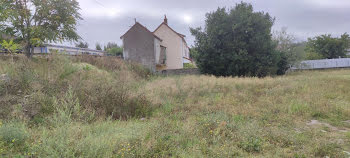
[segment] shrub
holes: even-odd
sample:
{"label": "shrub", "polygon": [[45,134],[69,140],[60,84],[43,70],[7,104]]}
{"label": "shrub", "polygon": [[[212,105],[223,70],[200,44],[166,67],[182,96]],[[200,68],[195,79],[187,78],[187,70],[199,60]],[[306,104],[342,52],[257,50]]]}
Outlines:
{"label": "shrub", "polygon": [[23,123],[15,122],[8,122],[1,126],[0,127],[0,140],[1,140],[6,143],[7,146],[11,146],[12,145],[16,147],[24,145],[25,142],[28,137],[25,126]]}
{"label": "shrub", "polygon": [[196,68],[196,66],[194,64],[190,63],[184,63],[184,69],[187,69]]}
{"label": "shrub", "polygon": [[91,108],[96,111],[99,116],[104,116],[108,117],[111,116],[115,119],[127,119],[133,117],[145,117],[150,116],[153,108],[154,108],[144,95],[137,95],[133,94],[132,89],[132,85],[125,79],[116,77],[112,80],[103,80],[81,81],[80,85],[75,87],[75,91],[80,101],[80,104],[84,106],[84,108]]}
{"label": "shrub", "polygon": [[113,71],[115,72],[123,70],[126,71],[130,71],[130,73],[133,73],[139,77],[143,79],[146,79],[152,76],[152,74],[150,70],[146,68],[139,64],[130,62],[125,62],[121,59],[116,57],[97,57],[84,55],[82,56],[75,57],[74,56],[73,61],[79,62],[83,62],[88,63],[102,69],[109,71]]}
{"label": "shrub", "polygon": [[241,148],[248,152],[260,152],[262,149],[262,142],[261,138],[257,137],[250,137],[246,138],[243,142],[242,140],[239,146]]}
{"label": "shrub", "polygon": [[339,145],[331,143],[327,144],[322,144],[316,147],[314,151],[315,155],[313,156],[320,157],[345,157],[345,155],[342,151],[340,146],[339,148]]}
{"label": "shrub", "polygon": [[54,99],[54,102],[53,107],[55,108],[55,112],[51,118],[49,120],[50,123],[55,126],[55,125],[68,124],[72,122],[73,121],[77,121],[88,122],[94,119],[94,111],[90,112],[89,113],[87,109],[84,109],[80,106],[79,99],[75,97],[75,95],[72,90],[73,89],[69,88],[64,97],[60,99]]}

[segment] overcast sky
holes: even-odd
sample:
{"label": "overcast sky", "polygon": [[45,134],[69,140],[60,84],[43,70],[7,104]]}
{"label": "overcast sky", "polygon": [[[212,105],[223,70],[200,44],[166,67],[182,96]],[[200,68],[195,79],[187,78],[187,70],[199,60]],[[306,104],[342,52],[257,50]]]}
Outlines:
{"label": "overcast sky", "polygon": [[[204,26],[205,14],[215,10],[219,7],[232,7],[241,0],[79,0],[82,14],[84,20],[79,22],[78,31],[85,41],[90,44],[90,48],[94,48],[97,41],[103,45],[110,41],[117,42],[120,46],[122,43],[120,38],[134,23],[134,18],[142,24],[152,31],[162,22],[165,14],[167,15],[169,25],[178,32],[186,35],[187,42],[193,46],[194,40],[189,31],[189,27],[197,27]],[[289,32],[294,34],[298,40],[305,40],[309,37],[321,34],[330,33],[335,35],[339,35],[345,32],[350,32],[350,0],[243,0],[253,4],[255,11],[264,11],[269,13],[277,19],[273,28],[278,31],[283,27],[287,27]]]}

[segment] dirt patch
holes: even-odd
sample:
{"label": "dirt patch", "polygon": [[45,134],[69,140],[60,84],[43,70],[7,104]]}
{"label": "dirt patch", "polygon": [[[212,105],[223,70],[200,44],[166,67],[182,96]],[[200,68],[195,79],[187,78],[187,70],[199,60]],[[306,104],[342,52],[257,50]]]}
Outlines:
{"label": "dirt patch", "polygon": [[346,123],[350,124],[350,120],[346,120],[348,121],[344,121],[342,122]]}
{"label": "dirt patch", "polygon": [[[327,127],[330,131],[339,132],[344,132],[344,133],[349,131],[349,129],[345,128],[338,128],[327,123],[324,123],[317,120],[312,120],[306,124],[310,127],[316,127],[314,128],[323,127]],[[349,122],[350,124],[350,119]]]}

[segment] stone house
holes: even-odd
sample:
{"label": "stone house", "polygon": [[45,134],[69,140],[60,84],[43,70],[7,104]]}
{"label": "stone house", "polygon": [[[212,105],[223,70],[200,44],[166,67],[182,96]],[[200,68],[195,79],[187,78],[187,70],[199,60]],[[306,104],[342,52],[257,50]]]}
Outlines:
{"label": "stone house", "polygon": [[169,69],[182,69],[184,63],[189,62],[189,48],[185,40],[185,35],[178,33],[171,28],[168,24],[168,20],[165,15],[164,20],[156,30],[152,32],[150,31],[144,26],[137,22],[121,37],[123,44],[124,48],[123,53],[124,59],[140,63],[151,69],[153,71],[157,71]]}

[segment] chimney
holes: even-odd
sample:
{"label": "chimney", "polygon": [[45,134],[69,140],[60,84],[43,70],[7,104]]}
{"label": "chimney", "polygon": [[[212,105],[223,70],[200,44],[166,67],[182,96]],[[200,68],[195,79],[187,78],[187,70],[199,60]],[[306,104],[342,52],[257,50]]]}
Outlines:
{"label": "chimney", "polygon": [[168,23],[168,20],[165,14],[164,22],[167,26]]}

